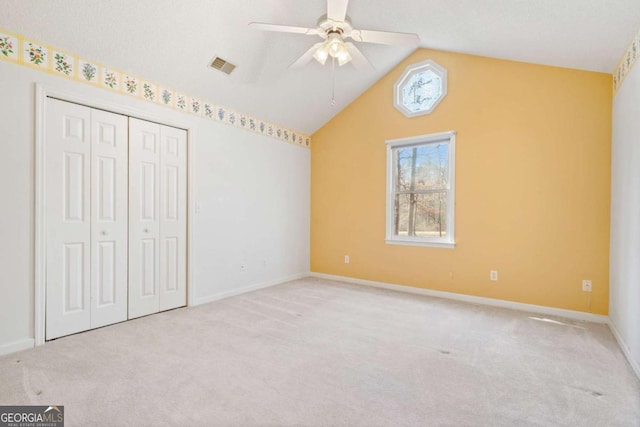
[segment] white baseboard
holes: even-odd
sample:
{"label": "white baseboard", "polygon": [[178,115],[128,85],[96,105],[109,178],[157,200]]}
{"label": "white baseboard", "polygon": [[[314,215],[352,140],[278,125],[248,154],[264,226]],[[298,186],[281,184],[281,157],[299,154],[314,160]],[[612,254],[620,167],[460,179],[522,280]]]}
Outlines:
{"label": "white baseboard", "polygon": [[302,273],[274,280],[247,286],[242,288],[215,294],[208,296],[197,298],[192,306],[195,306],[204,304],[230,297],[246,293],[265,288],[277,285],[294,280],[309,277],[309,273]]}
{"label": "white baseboard", "polygon": [[435,297],[449,299],[471,303],[498,307],[560,317],[574,320],[598,323],[607,324],[609,320],[608,316],[563,309],[542,306],[468,295],[413,287],[346,277],[312,272],[310,276],[318,278],[386,289],[402,292]]}
{"label": "white baseboard", "polygon": [[0,356],[3,355],[9,354],[28,349],[33,348],[35,344],[35,340],[32,338],[24,339],[10,343],[5,344],[0,346]]}
{"label": "white baseboard", "polygon": [[628,346],[625,341],[621,335],[618,331],[614,323],[610,320],[608,323],[608,325],[624,354],[630,365],[640,380],[640,364],[634,360]]}

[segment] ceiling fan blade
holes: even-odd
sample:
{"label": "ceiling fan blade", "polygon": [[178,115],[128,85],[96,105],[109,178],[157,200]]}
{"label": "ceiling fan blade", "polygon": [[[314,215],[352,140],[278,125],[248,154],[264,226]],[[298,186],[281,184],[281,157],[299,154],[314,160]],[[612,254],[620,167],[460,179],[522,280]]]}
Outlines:
{"label": "ceiling fan blade", "polygon": [[280,32],[289,33],[294,33],[308,35],[319,35],[317,29],[313,29],[304,27],[300,27],[281,25],[253,22],[248,25],[254,29],[264,31]]}
{"label": "ceiling fan blade", "polygon": [[327,8],[327,18],[334,21],[345,21],[347,10],[349,0],[327,0],[328,7]]}
{"label": "ceiling fan blade", "polygon": [[413,46],[418,44],[420,41],[418,34],[407,33],[389,32],[369,30],[353,30],[350,35],[350,37],[359,42],[373,43],[389,45],[409,45]]}
{"label": "ceiling fan blade", "polygon": [[292,64],[288,67],[291,69],[299,68],[305,65],[310,62],[313,58],[314,53],[316,52],[319,47],[324,43],[320,42],[315,44],[298,59]]}
{"label": "ceiling fan blade", "polygon": [[356,69],[364,71],[365,70],[369,70],[373,69],[372,65],[356,46],[352,43],[346,41],[345,45],[348,51],[351,56],[351,62]]}

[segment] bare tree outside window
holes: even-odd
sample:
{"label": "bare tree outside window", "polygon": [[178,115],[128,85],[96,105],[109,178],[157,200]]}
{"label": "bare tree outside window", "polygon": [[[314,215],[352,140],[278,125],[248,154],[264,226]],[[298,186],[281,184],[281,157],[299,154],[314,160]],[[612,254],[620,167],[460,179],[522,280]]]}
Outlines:
{"label": "bare tree outside window", "polygon": [[455,173],[455,131],[444,132],[385,141],[387,148],[387,168],[386,243],[391,244],[455,248],[454,233]]}
{"label": "bare tree outside window", "polygon": [[433,143],[424,145],[395,149],[395,167],[394,234],[398,236],[425,237],[445,237],[447,228],[447,199],[449,168],[449,143]]}

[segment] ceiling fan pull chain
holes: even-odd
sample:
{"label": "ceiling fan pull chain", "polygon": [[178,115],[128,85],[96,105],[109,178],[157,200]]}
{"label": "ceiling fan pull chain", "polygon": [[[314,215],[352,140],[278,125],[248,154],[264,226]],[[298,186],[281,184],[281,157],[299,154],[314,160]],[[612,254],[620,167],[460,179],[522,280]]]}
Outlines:
{"label": "ceiling fan pull chain", "polygon": [[335,96],[335,62],[336,62],[335,58],[332,58],[332,98],[331,105],[334,106],[336,105]]}

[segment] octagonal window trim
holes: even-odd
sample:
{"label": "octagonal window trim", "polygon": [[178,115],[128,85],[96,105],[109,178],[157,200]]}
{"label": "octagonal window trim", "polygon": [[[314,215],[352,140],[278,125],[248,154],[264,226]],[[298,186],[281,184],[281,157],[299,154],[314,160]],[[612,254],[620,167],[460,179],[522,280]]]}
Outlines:
{"label": "octagonal window trim", "polygon": [[[434,111],[436,107],[440,104],[447,94],[447,70],[432,60],[426,60],[407,67],[401,76],[396,82],[394,86],[394,106],[406,116],[410,118],[429,114]],[[428,109],[420,111],[412,111],[405,107],[402,101],[402,87],[407,80],[417,73],[430,70],[441,79],[441,94],[434,104]]]}

